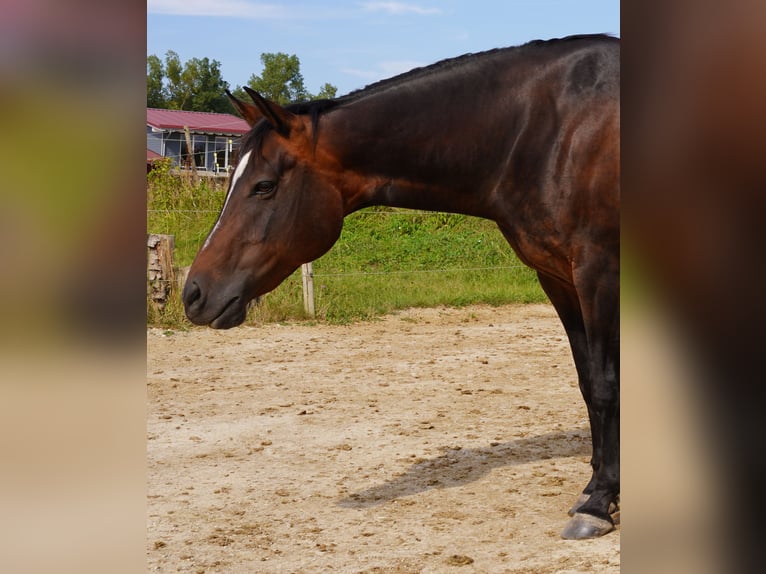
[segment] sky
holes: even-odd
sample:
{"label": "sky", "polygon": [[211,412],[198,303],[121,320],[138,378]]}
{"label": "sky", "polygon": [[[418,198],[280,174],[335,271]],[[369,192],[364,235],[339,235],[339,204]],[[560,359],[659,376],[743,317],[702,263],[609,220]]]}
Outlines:
{"label": "sky", "polygon": [[306,90],[315,94],[326,82],[336,86],[338,96],[414,68],[467,53],[520,44],[536,39],[548,39],[572,34],[597,33],[620,35],[620,0],[420,0],[384,1],[360,0],[310,0],[262,2],[249,0],[147,0],[147,55],[154,54],[163,59],[168,50],[176,51],[182,62],[192,58],[208,58],[220,62],[222,75],[232,88],[246,84],[251,76],[262,72],[260,54],[282,52],[299,57]]}

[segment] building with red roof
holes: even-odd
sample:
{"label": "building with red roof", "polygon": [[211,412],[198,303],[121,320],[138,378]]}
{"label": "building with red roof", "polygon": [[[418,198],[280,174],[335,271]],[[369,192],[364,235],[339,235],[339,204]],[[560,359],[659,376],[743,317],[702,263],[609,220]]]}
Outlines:
{"label": "building with red roof", "polygon": [[[190,168],[193,164],[199,170],[205,170],[211,173],[228,172],[235,150],[241,136],[250,131],[250,126],[241,118],[228,114],[147,108],[147,163],[157,160],[154,154],[172,159],[174,166],[181,168]],[[192,148],[190,154],[185,130],[188,130]]]}

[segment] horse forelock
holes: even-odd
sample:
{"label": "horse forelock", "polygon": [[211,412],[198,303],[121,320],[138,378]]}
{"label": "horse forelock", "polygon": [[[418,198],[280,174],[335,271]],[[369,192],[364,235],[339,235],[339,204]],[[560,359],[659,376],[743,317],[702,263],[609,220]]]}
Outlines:
{"label": "horse forelock", "polygon": [[[294,114],[300,116],[308,116],[311,127],[312,146],[316,146],[318,139],[318,127],[321,114],[340,105],[341,100],[313,100],[315,101],[302,102],[288,105],[284,108]],[[262,159],[262,150],[263,142],[268,134],[274,131],[274,127],[267,120],[263,119],[254,125],[250,131],[241,138],[239,148],[238,155],[241,156],[250,151],[254,151],[257,158]]]}
{"label": "horse forelock", "polygon": [[255,151],[260,157],[260,152],[263,140],[267,132],[272,131],[272,127],[266,120],[259,120],[251,129],[250,131],[241,138],[238,148],[237,157],[237,161],[241,161],[240,158],[250,151]]}

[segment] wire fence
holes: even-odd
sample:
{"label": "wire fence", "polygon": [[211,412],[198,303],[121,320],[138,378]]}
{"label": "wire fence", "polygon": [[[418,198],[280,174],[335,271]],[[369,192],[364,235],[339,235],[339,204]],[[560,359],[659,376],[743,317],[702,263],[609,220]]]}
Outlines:
{"label": "wire fence", "polygon": [[[422,274],[445,273],[463,273],[485,271],[497,271],[517,269],[528,269],[527,265],[519,264],[518,265],[483,267],[477,267],[465,268],[461,267],[433,269],[417,269],[386,271],[369,271],[329,273],[323,272],[312,272],[312,276],[317,278],[328,277],[353,277],[374,276],[397,275]],[[151,281],[167,283],[179,283],[178,277],[173,279],[155,279]],[[188,269],[188,266],[181,268],[177,268],[176,274],[180,274],[184,269]]]}
{"label": "wire fence", "polygon": [[[449,267],[426,269],[406,269],[379,271],[328,272],[314,272],[314,277],[348,277],[368,275],[372,276],[389,275],[398,275],[414,273],[441,273],[468,272],[519,269],[528,267],[521,263],[506,265],[471,267]],[[406,218],[415,216],[444,217],[445,213],[420,210],[385,210],[366,209],[358,213],[365,215],[382,215],[388,217],[402,217]],[[147,209],[147,214],[218,214],[219,210],[201,209]]]}
{"label": "wire fence", "polygon": [[[346,305],[346,301],[335,303],[327,303],[336,293],[355,294],[364,293],[376,300],[390,294],[399,300],[409,297],[414,301],[422,301],[422,292],[455,289],[454,301],[466,300],[479,303],[536,302],[539,298],[537,281],[533,271],[520,262],[493,223],[468,216],[418,210],[374,208],[359,211],[346,218],[343,233],[332,249],[310,267],[305,266],[286,281],[287,286],[281,290],[300,300],[301,292],[306,313],[312,317],[317,303],[324,312],[328,305]],[[182,235],[175,237],[175,250],[183,252],[165,278],[154,276],[151,286],[166,285],[168,292],[181,293],[192,258],[219,214],[218,209],[192,208],[178,209],[147,209],[149,221],[163,222],[162,233]],[[154,231],[160,225],[149,225],[149,232]],[[349,237],[344,236],[350,226],[352,230]],[[466,295],[458,294],[461,288]]]}

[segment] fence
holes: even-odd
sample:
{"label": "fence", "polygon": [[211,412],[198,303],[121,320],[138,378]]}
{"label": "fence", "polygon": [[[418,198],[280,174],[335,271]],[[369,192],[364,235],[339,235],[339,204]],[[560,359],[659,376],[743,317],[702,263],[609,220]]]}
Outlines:
{"label": "fence", "polygon": [[[151,302],[160,310],[164,309],[170,298],[173,288],[182,289],[189,271],[189,267],[183,267],[179,268],[175,266],[173,254],[174,248],[174,236],[163,234],[148,234],[147,241],[147,266],[148,296]],[[312,263],[302,265],[302,275],[304,308],[307,315],[315,318],[315,306],[313,284],[313,267]]]}
{"label": "fence", "polygon": [[167,305],[175,281],[176,271],[173,260],[174,240],[173,235],[149,234],[147,240],[147,265],[148,297],[157,308],[161,310]]}
{"label": "fence", "polygon": [[[153,304],[161,310],[165,307],[174,288],[182,290],[190,267],[175,267],[173,253],[174,237],[171,235],[149,234],[147,242],[148,254],[147,260],[148,264],[148,295]],[[460,272],[471,272],[507,269],[526,268],[523,264],[499,267],[486,267],[451,269],[409,270],[378,272],[352,273],[331,273],[323,274],[324,277],[348,277],[364,275],[388,275],[395,274]],[[313,262],[301,265],[301,273],[304,310],[309,317],[315,317],[316,311],[314,292],[314,281]]]}
{"label": "fence", "polygon": [[[345,320],[339,314],[349,311],[351,320],[409,306],[450,305],[541,301],[545,299],[531,270],[519,262],[493,223],[466,216],[409,210],[393,210],[372,208],[347,217],[341,237],[330,252],[317,261],[302,268],[301,274],[289,279],[286,284],[268,298],[269,305],[289,299],[296,313],[302,291],[303,311],[307,317],[319,316],[333,320]],[[172,261],[165,279],[152,274],[150,284],[184,285],[184,266],[189,264],[217,215],[217,211],[202,209],[158,209],[149,211],[150,230],[176,235],[173,242],[179,253],[174,270]],[[381,307],[361,316],[353,315],[354,309],[362,304],[351,299],[368,297],[370,307]],[[430,299],[420,296],[440,289],[454,292],[454,296]],[[398,299],[392,308],[386,308],[379,300],[390,295]],[[203,223],[205,217],[212,219]]]}

